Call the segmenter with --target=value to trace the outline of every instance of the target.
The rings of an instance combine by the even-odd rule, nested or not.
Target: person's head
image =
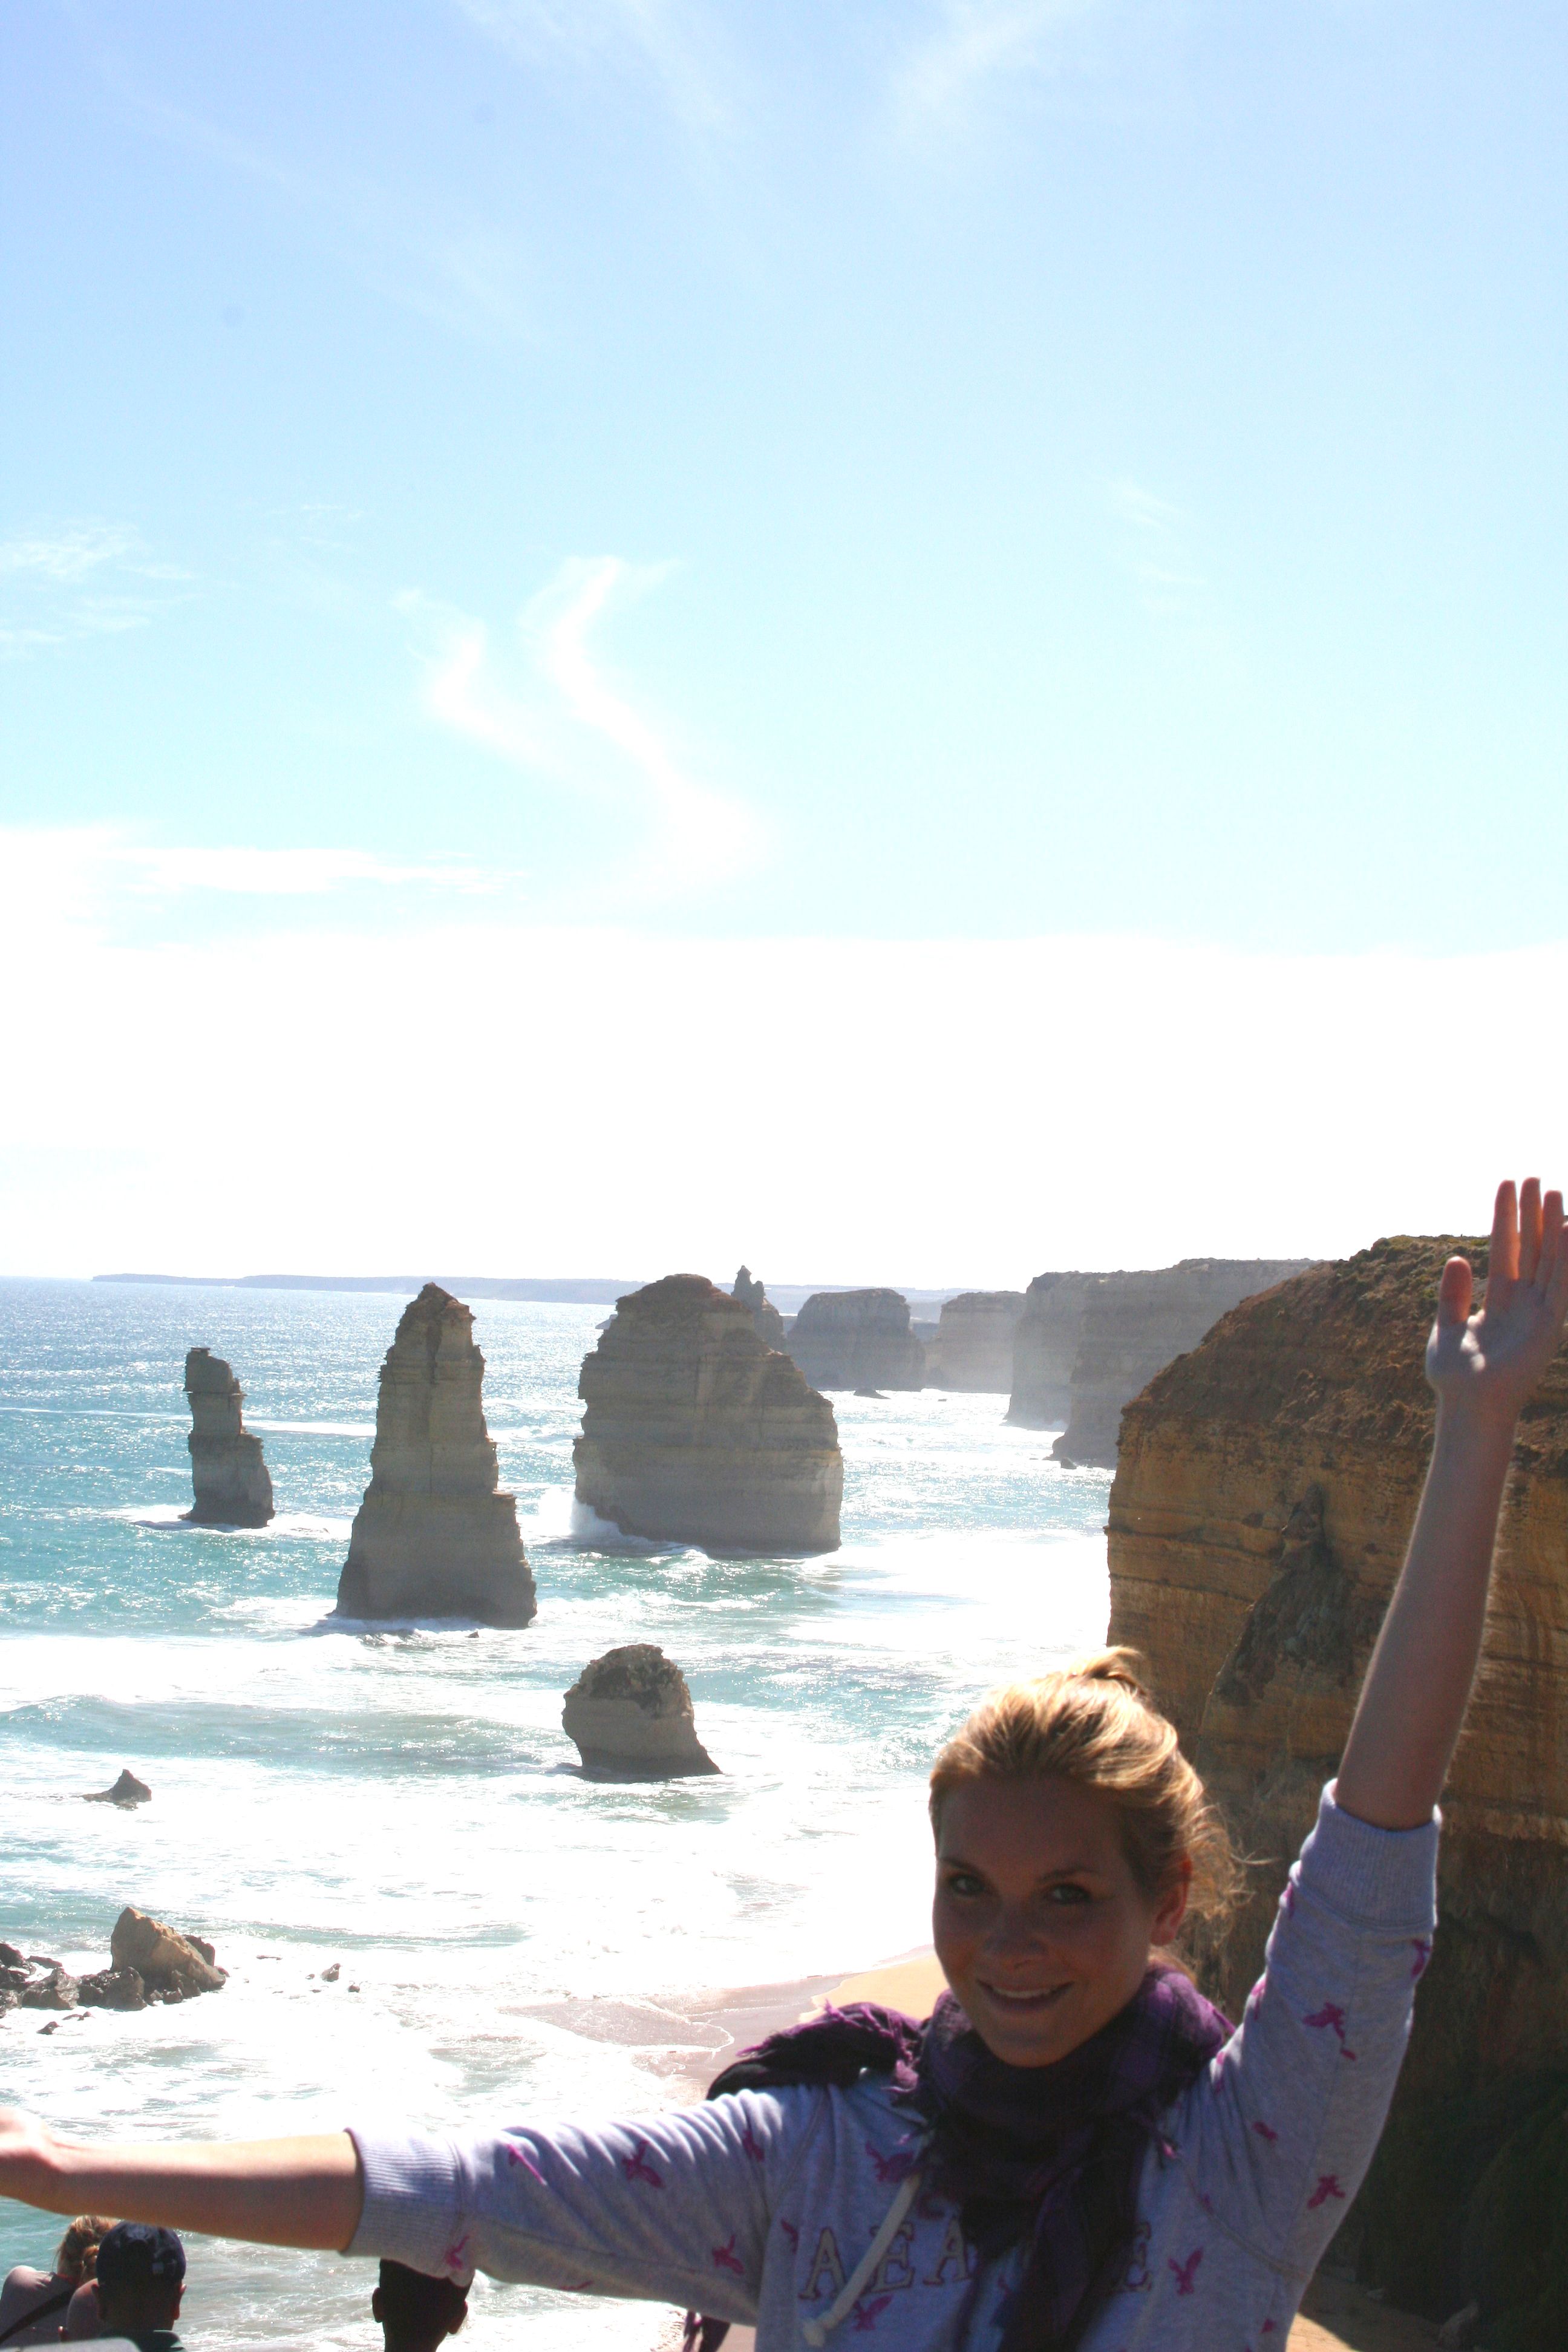
[[[446,2337],[459,2332],[467,2315],[467,2290],[448,2279],[430,2276],[394,2261],[383,2259],[379,2268],[379,2282],[372,2296],[372,2315],[383,2327],[385,2352],[432,2352]]]
[[[96,2277],[98,2300],[106,2336],[174,2327],[181,2305],[186,2264],[182,2242],[172,2231],[154,2225],[122,2221],[110,2228],[99,2243]]]
[[[1214,1916],[1233,1902],[1237,1874],[1229,1842],[1169,1723],[1148,1700],[1133,1652],[1111,1649],[1074,1662],[1062,1671],[993,1691],[935,1759],[929,1800],[937,1856],[932,1940],[948,1981],[976,2031],[995,2055],[1016,2066],[1043,2066],[1065,2056],[1109,2022],[1139,1990],[1153,1948],[1172,1942],[1188,1912]]]
[[[115,2225],[114,2218],[84,2214],[73,2219],[63,2234],[55,2261],[55,2275],[78,2285],[94,2276],[98,2249],[101,2241]]]

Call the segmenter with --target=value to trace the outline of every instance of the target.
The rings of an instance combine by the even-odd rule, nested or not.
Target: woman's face
[[[1111,1800],[1061,1778],[1007,1781],[981,1779],[958,1784],[943,1801],[938,1843],[932,1940],[949,1985],[988,2048],[1004,2062],[1025,2068],[1049,2064],[1069,2053],[1110,2021],[1139,1990],[1153,1945],[1170,1941],[1184,1912],[1190,1865],[1169,1895],[1152,1902],[1139,1889],[1123,1851]]]

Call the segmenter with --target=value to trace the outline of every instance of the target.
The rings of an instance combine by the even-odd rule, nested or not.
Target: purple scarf
[[[908,2105],[930,2126],[931,2139],[921,2161],[927,2189],[959,2202],[965,2234],[987,2260],[1027,2237],[1031,2252],[1008,2312],[999,2352],[1070,2352],[1118,2277],[1131,2250],[1138,2175],[1159,2118],[1225,2043],[1233,2029],[1178,1969],[1156,1962],[1132,2000],[1098,2033],[1057,2063],[1041,2068],[1015,2068],[992,2054],[950,1993],[940,1998],[929,2025],[872,2004],[853,2004],[770,2037],[717,2076],[707,2095],[802,2084],[849,2087],[864,2069],[889,2075],[895,2103]],[[687,2352],[718,2352],[728,2324],[688,2314]]]

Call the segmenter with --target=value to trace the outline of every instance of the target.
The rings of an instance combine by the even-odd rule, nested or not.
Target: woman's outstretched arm
[[[1462,1255],[1449,1259],[1441,1277],[1437,1318],[1427,1348],[1426,1371],[1438,1400],[1434,1450],[1408,1551],[1366,1675],[1338,1776],[1336,1797],[1345,1811],[1377,1827],[1403,1831],[1427,1821],[1440,1795],[1466,1712],[1479,1654],[1497,1523],[1520,1409],[1560,1345],[1568,1301],[1568,1241],[1564,1241],[1563,1194],[1530,1179],[1519,1192],[1506,1181],[1497,1192],[1485,1307],[1472,1316],[1472,1269]]]
[[[345,2249],[357,2231],[363,2202],[363,2179],[355,2145],[347,2132],[247,2142],[180,2145],[82,2145],[61,2137],[27,2116],[0,2110],[0,2194],[63,2215],[91,2210],[169,2227],[292,2247],[333,2250]]]

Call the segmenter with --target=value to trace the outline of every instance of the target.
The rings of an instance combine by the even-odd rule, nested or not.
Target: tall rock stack
[[[536,1613],[535,1590],[519,1531],[514,1496],[498,1490],[498,1465],[482,1409],[483,1355],[473,1341],[470,1308],[432,1282],[405,1309],[381,1370],[371,1481],[353,1523],[336,1602],[340,1615],[361,1619],[426,1615],[463,1616],[504,1628],[526,1625]]]
[[[194,1505],[184,1517],[195,1524],[262,1527],[274,1517],[273,1492],[259,1438],[243,1427],[243,1392],[227,1362],[213,1357],[206,1346],[193,1347],[186,1355],[184,1383],[194,1420],[187,1442],[192,1464]]]
[[[1459,1247],[1483,1270],[1484,1244],[1395,1238],[1247,1300],[1127,1407],[1110,1505],[1110,1638],[1143,1650],[1158,1693],[1245,1853],[1259,1859],[1248,1902],[1226,1941],[1205,1956],[1206,1987],[1237,2015],[1254,1978],[1288,1864],[1310,1824],[1320,1786],[1335,1771],[1358,1686],[1413,1524],[1434,1423],[1421,1362],[1443,1261]],[[1441,1927],[1416,2001],[1415,2028],[1389,2132],[1363,2199],[1368,2263],[1387,2289],[1446,2315],[1467,2298],[1452,2263],[1468,2230],[1460,2194],[1482,2168],[1489,2131],[1520,2116],[1546,2071],[1568,2068],[1568,1352],[1562,1353],[1522,1418],[1501,1524],[1480,1672],[1446,1793],[1439,1872]]]
[[[585,1405],[583,1431],[574,1446],[577,1498],[628,1535],[695,1543],[715,1552],[815,1553],[837,1549],[844,1470],[832,1406],[811,1389],[790,1358],[766,1348],[757,1333],[750,1306],[699,1276],[677,1274],[625,1297],[582,1369],[578,1391]]]
[[[887,1287],[817,1293],[805,1299],[786,1341],[789,1352],[813,1389],[918,1390],[925,1384],[926,1368],[924,1342],[911,1330],[909,1307],[903,1296]]]
[[[768,1300],[763,1282],[752,1276],[746,1265],[742,1265],[737,1273],[731,1295],[747,1306],[752,1314],[757,1335],[768,1348],[785,1352],[786,1343],[784,1319],[778,1309]]]
[[[1014,1339],[1025,1305],[1025,1293],[1015,1291],[963,1293],[942,1304],[935,1358],[930,1376],[946,1389],[957,1392],[988,1392],[1010,1394],[1013,1386]]]
[[[1311,1261],[1193,1259],[1153,1271],[1109,1274],[1091,1278],[1083,1295],[1078,1345],[1072,1366],[1068,1424],[1054,1451],[1072,1462],[1114,1467],[1122,1408],[1165,1366],[1195,1345],[1220,1317],[1243,1300],[1303,1272]]]
[[[1087,1297],[1092,1286],[1109,1278],[1101,1275],[1075,1272],[1046,1272],[1035,1277],[1028,1286],[1022,1313],[1014,1332],[1014,1360],[1007,1422],[1026,1427],[1042,1428],[1066,1425],[1070,1407],[1070,1384]]]

